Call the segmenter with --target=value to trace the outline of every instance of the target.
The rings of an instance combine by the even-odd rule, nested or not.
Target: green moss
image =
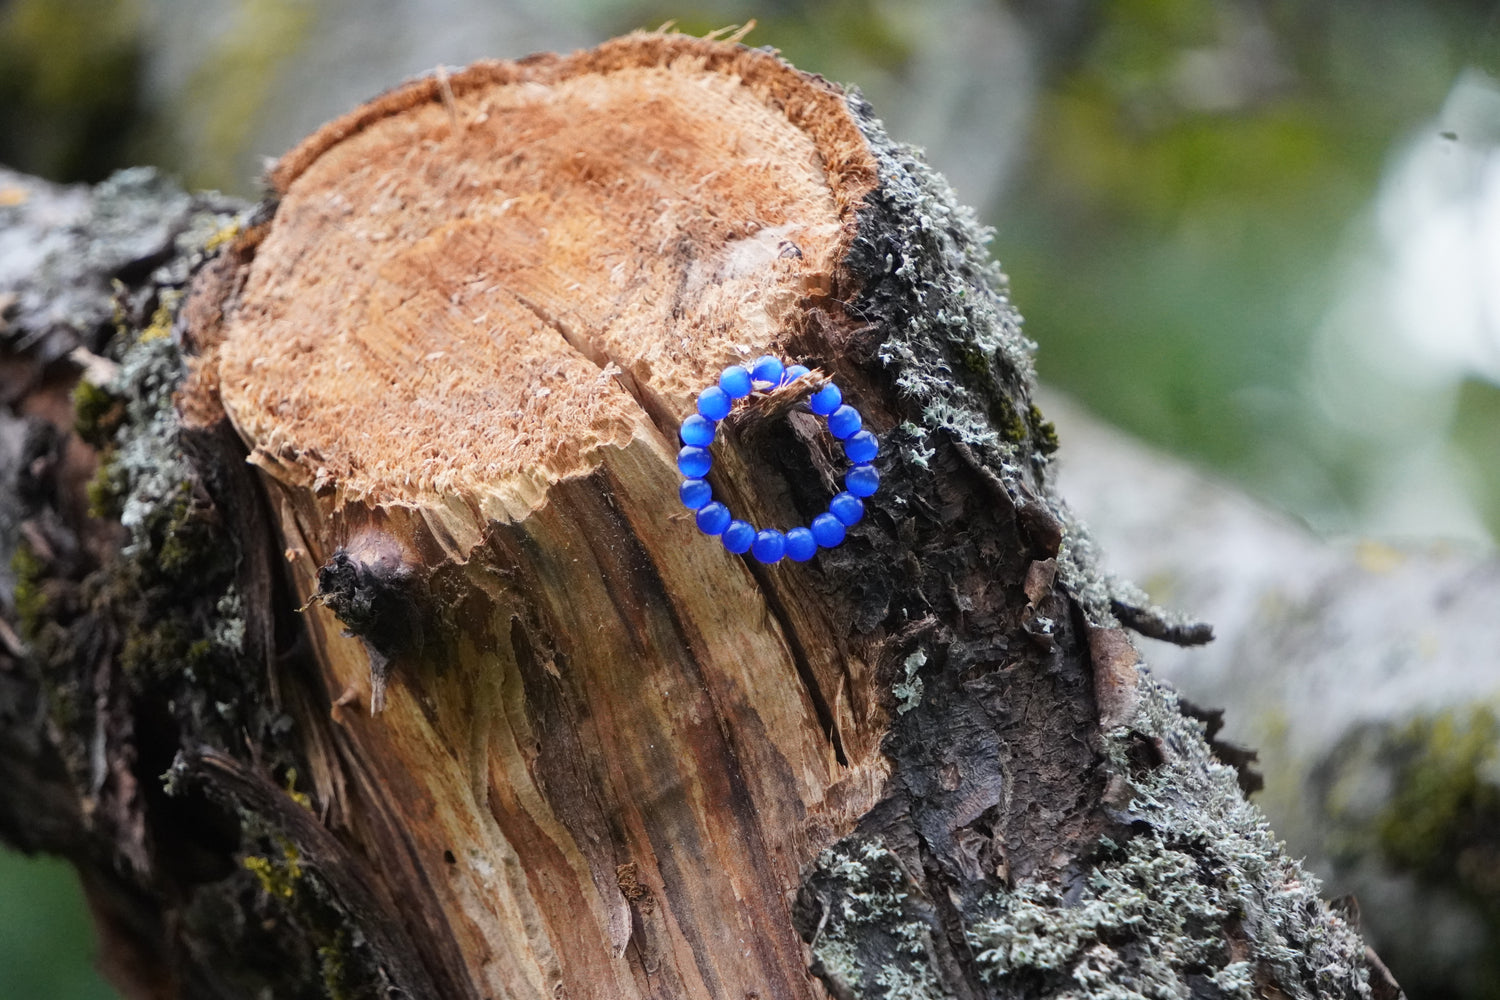
[[[95,448],[104,448],[113,438],[124,416],[123,401],[109,391],[86,380],[79,380],[72,393],[75,418],[74,429],[80,438]]]
[[[1028,427],[1013,403],[1005,395],[996,395],[989,404],[988,412],[991,423],[1004,441],[1017,446],[1026,440]]]
[[[81,383],[73,395],[78,432],[102,450],[99,466],[87,489],[91,516],[118,521],[127,531],[124,547],[74,588],[73,613],[88,618],[55,623],[67,634],[97,632],[97,618],[109,621],[120,642],[116,654],[122,675],[143,690],[178,678],[183,686],[172,697],[174,710],[197,718],[181,720],[184,728],[207,736],[226,723],[225,739],[252,722],[247,713],[257,711],[258,699],[245,696],[245,686],[260,674],[237,664],[246,629],[233,585],[237,555],[181,447],[173,395],[184,374],[183,360],[170,334],[182,295],[177,288],[160,289],[147,319],[136,329],[121,315],[119,337],[130,342],[120,354],[118,370],[107,386]],[[60,694],[74,678],[73,659],[82,652],[82,638],[58,643],[57,663],[43,670],[49,684]]]
[[[1480,705],[1416,717],[1400,725],[1370,725],[1354,731],[1330,754],[1325,770],[1323,799],[1330,852],[1344,865],[1378,857],[1396,870],[1427,885],[1454,892],[1476,906],[1500,944],[1500,777],[1500,720],[1494,706]]]
[[[1462,850],[1463,841],[1483,830],[1500,831],[1500,786],[1494,776],[1500,763],[1500,722],[1489,708],[1477,708],[1466,715],[1446,713],[1413,721],[1395,740],[1395,751],[1401,759],[1393,793],[1377,824],[1379,843],[1385,854],[1400,867],[1433,874],[1452,873],[1455,849]],[[1491,840],[1500,841],[1500,833],[1492,833]]]
[[[1397,886],[1424,906],[1438,900],[1451,925],[1441,931],[1424,928],[1418,939],[1443,941],[1440,950],[1395,937],[1385,945],[1391,959],[1415,964],[1427,994],[1458,993],[1475,999],[1500,997],[1500,714],[1494,703],[1461,706],[1401,720],[1374,721],[1353,727],[1314,770],[1316,799],[1323,812],[1318,820],[1326,848],[1338,870],[1358,880],[1376,879]]]
[[[990,374],[989,358],[984,351],[971,341],[959,341],[955,343],[955,352],[961,361],[964,368],[969,374],[976,376],[986,376]]]
[[[282,853],[280,858],[258,855],[248,855],[242,859],[243,866],[257,877],[263,891],[269,896],[289,901],[293,899],[303,875],[299,851],[292,842],[282,839],[281,843]]]
[[[332,943],[318,947],[316,951],[320,974],[325,992],[330,1000],[343,1000],[359,995],[352,990],[358,985],[350,978],[346,956],[349,950],[349,934],[340,928]]]
[[[161,573],[171,577],[184,579],[194,574],[196,570],[208,569],[216,560],[211,546],[212,540],[204,529],[206,525],[193,509],[191,484],[185,482],[179,485],[175,498],[157,507],[153,532],[156,536],[156,564]]]
[[[44,586],[45,566],[26,543],[22,541],[16,546],[11,559],[11,569],[15,577],[15,585],[13,597],[22,635],[29,641],[34,640],[48,618],[47,612],[48,604]]]
[[[153,727],[131,771],[143,784],[169,766],[176,741],[214,746],[237,757],[256,747],[258,765],[284,777],[288,796],[306,809],[313,804],[297,787],[294,744],[286,738],[291,721],[268,694],[266,666],[254,644],[237,584],[240,549],[231,512],[216,507],[218,482],[189,460],[172,398],[184,375],[184,361],[171,335],[182,288],[200,259],[193,247],[234,225],[227,212],[206,207],[172,229],[179,255],[154,272],[150,282],[119,288],[116,342],[106,349],[119,363],[107,385],[81,385],[74,397],[76,428],[101,450],[100,469],[89,490],[95,514],[117,519],[119,548],[45,565],[27,549],[16,556],[20,604],[33,657],[48,695],[49,715],[66,769],[80,795],[96,795],[100,762],[122,759],[120,718]],[[341,936],[351,917],[272,816],[241,808],[232,816],[180,833],[196,846],[242,868],[234,876],[202,884],[178,913],[186,929],[217,952],[200,957],[205,964],[237,950],[261,957],[227,974],[246,980],[229,991],[259,996],[266,967],[291,962],[298,977],[296,995],[383,996],[381,963],[357,931]],[[115,206],[143,187],[163,183],[143,172],[96,189],[96,199]],[[198,815],[202,802],[162,810],[153,789],[145,788],[140,799],[150,824]],[[108,719],[99,718],[100,662],[108,663]],[[168,783],[168,796],[196,795],[199,786]],[[242,857],[231,855],[226,834],[232,819]]]
[[[119,654],[119,665],[127,676],[139,676],[158,669],[163,665],[179,662],[184,658],[186,640],[176,623],[168,620],[149,623],[139,623],[128,630]]]
[[[1057,451],[1059,444],[1055,427],[1051,422],[1046,420],[1040,410],[1034,403],[1028,407],[1027,419],[1037,450],[1043,454],[1051,454]]]
[[[97,519],[116,520],[120,517],[125,487],[116,477],[110,453],[106,452],[86,487],[89,516]]]
[[[139,79],[144,5],[130,0],[14,0],[0,7],[0,160],[25,171],[69,181],[100,179],[112,165],[130,160],[126,150],[141,116]]]

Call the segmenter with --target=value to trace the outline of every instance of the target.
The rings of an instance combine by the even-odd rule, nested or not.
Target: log
[[[91,562],[26,548],[26,678],[54,708],[25,780],[61,796],[70,857],[85,870],[117,872],[92,894],[108,921],[117,977],[134,996],[351,995],[462,997],[1388,997],[1400,994],[1342,914],[1329,910],[1167,692],[1144,673],[1086,537],[1050,484],[1055,435],[1033,403],[1031,350],[979,225],[916,153],[891,141],[860,97],[734,42],[638,33],[587,52],[481,65],[408,83],[321,129],[273,167],[269,200],[147,280],[126,319],[128,347],[83,428],[103,454],[103,507],[122,528]],[[769,352],[835,381],[881,439],[881,487],[844,543],[805,563],[760,564],[699,533],[677,497],[677,428],[720,369]],[[837,489],[846,463],[795,385],[752,397],[721,425],[710,483],[736,514],[758,525],[805,525]],[[31,820],[9,813],[0,828],[19,842]],[[1129,608],[1135,626],[1163,621],[1152,609]]]

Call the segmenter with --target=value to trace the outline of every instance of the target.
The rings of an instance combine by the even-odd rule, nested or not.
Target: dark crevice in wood
[[[808,696],[821,729],[831,745],[838,765],[847,768],[849,764],[842,737],[830,701],[821,689],[799,633],[786,608],[779,589],[770,581],[770,569],[746,558],[746,564],[757,581],[761,593],[792,655],[798,676]]]

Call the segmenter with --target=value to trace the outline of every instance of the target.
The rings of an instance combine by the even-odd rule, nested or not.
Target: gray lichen
[[[87,520],[75,495],[35,494],[17,515],[42,542],[18,545],[16,601],[28,645],[27,670],[49,711],[34,713],[61,761],[69,794],[90,809],[86,865],[104,864],[171,930],[170,940],[147,942],[183,968],[181,990],[191,995],[260,995],[268,982],[303,984],[287,996],[385,995],[383,972],[369,942],[349,930],[352,917],[284,829],[219,789],[162,779],[184,752],[236,754],[254,746],[253,774],[267,783],[279,806],[299,813],[308,804],[294,777],[306,771],[290,722],[271,694],[271,595],[262,538],[248,531],[262,502],[240,470],[242,456],[208,430],[183,428],[173,398],[186,373],[176,317],[188,280],[243,220],[240,208],[214,196],[189,196],[151,171],[131,171],[78,196],[65,237],[48,242],[21,283],[8,346],[44,368],[76,349],[95,382],[80,381],[73,394],[76,432],[98,455]],[[190,957],[171,953],[184,939],[199,949]],[[156,897],[167,885],[188,888],[164,902]],[[71,294],[56,287],[79,276]],[[66,428],[51,432],[66,444]]]
[[[1107,1000],[1156,998],[1371,997],[1363,946],[1354,930],[1320,901],[1317,883],[1290,858],[1240,791],[1234,771],[1213,759],[1200,724],[1183,717],[1172,694],[1144,678],[1126,725],[1100,732],[1090,648],[1094,630],[1115,628],[1112,590],[1090,538],[1052,491],[1047,475],[1055,438],[1031,402],[1032,349],[985,245],[988,235],[916,153],[891,142],[856,94],[849,102],[877,161],[880,185],[867,199],[848,260],[862,287],[852,309],[871,324],[870,355],[894,385],[901,422],[884,437],[883,474],[902,487],[872,502],[872,511],[904,532],[897,546],[870,530],[824,561],[835,572],[869,543],[899,571],[883,582],[850,565],[847,586],[863,600],[854,628],[909,628],[921,608],[922,647],[903,646],[890,675],[894,719],[884,747],[897,763],[892,796],[809,868],[798,901],[798,926],[816,958],[815,970],[839,999],[982,995]],[[1033,599],[1019,594],[1032,566],[1055,557],[1057,586]]]
[[[903,662],[904,679],[893,685],[892,691],[897,700],[897,710],[899,714],[904,714],[914,708],[920,702],[924,685],[917,672],[928,661],[925,651],[917,650],[908,656]]]
[[[47,365],[81,345],[98,352],[111,334],[116,302],[115,281],[138,284],[171,254],[196,219],[234,211],[233,204],[214,195],[190,196],[153,168],[123,170],[94,188],[56,189],[0,168],[0,183],[28,195],[16,204],[0,207],[0,293],[10,292],[17,297],[8,329],[18,336],[12,347]]]
[[[215,704],[250,705],[246,685],[255,686],[264,671],[241,666],[246,630],[234,585],[238,551],[215,520],[213,505],[185,453],[172,397],[186,370],[171,333],[183,285],[205,257],[212,234],[233,223],[241,206],[212,195],[190,196],[152,170],[138,169],[119,173],[74,203],[65,197],[68,225],[55,227],[34,251],[32,271],[19,270],[12,347],[40,366],[81,347],[88,372],[113,372],[98,384],[80,380],[74,392],[77,432],[99,451],[98,470],[88,492],[92,516],[117,522],[124,530],[118,550],[96,545],[98,562],[25,560],[31,575],[17,581],[18,591],[55,596],[37,616],[31,646],[51,695],[53,717],[76,770],[99,771],[92,689],[100,639],[118,636],[118,660],[131,687],[158,685],[179,674],[186,689],[171,701],[176,710],[217,723],[227,740],[251,722],[239,708],[226,720]],[[47,511],[36,512],[55,537],[51,550],[80,548],[60,533],[94,531],[83,524],[67,527]],[[39,186],[34,197],[39,205],[54,194]]]
[[[815,962],[813,971],[825,979],[836,996],[883,998],[887,1000],[933,1000],[951,995],[941,984],[932,957],[933,915],[898,857],[876,838],[850,838],[823,853],[809,877],[820,912],[804,916],[817,924],[810,943]],[[868,959],[873,953],[882,956],[876,963]]]
[[[1033,491],[1064,529],[1058,564],[1061,578],[1094,625],[1112,625],[1112,583],[1101,571],[1091,536],[1052,489],[1046,473],[1058,443],[1056,433],[1032,401],[1035,344],[1022,333],[1022,317],[1010,299],[1007,278],[987,249],[993,232],[980,224],[972,210],[959,204],[947,181],[913,148],[893,141],[857,91],[850,91],[849,105],[879,166],[881,185],[865,212],[882,241],[856,240],[849,254],[850,265],[866,282],[861,305],[882,317],[885,336],[878,348],[879,362],[892,374],[899,396],[919,409],[920,420],[907,420],[887,436],[887,442],[913,470],[925,470],[937,447],[949,439],[964,443],[981,456],[1015,497]]]
[[[880,166],[881,185],[878,198],[886,241],[878,245],[857,240],[850,253],[851,266],[859,272],[888,274],[905,294],[877,303],[885,307],[887,336],[878,347],[879,360],[893,376],[899,397],[921,408],[921,435],[929,438],[943,432],[995,456],[1009,467],[1024,459],[1029,428],[1015,414],[1029,410],[1029,400],[1017,408],[1009,393],[1034,382],[1031,356],[1035,346],[1021,334],[1019,316],[1008,300],[1005,276],[986,249],[993,232],[980,225],[972,210],[960,205],[944,177],[929,167],[914,148],[893,142],[858,93],[852,92],[848,102]]]
[[[1251,999],[1272,988],[1294,998],[1370,997],[1362,946],[1355,931],[1320,901],[1317,881],[1285,854],[1259,811],[1239,794],[1235,773],[1209,755],[1199,724],[1181,716],[1173,694],[1148,682],[1133,725],[1109,734],[1110,762],[1120,776],[1131,774],[1130,745],[1142,739],[1158,740],[1166,759],[1160,766],[1124,779],[1118,791],[1122,817],[1136,834],[1120,844],[1106,839],[1066,899],[1049,884],[1029,884],[985,897],[968,934],[984,979],[997,985],[1039,972],[1048,974],[1056,989],[1043,995],[1073,998],[1174,998],[1191,994]]]
[[[1294,998],[1371,997],[1359,935],[1319,899],[1317,881],[1285,854],[1258,810],[1240,796],[1234,771],[1211,758],[1199,724],[1180,715],[1173,694],[1148,682],[1136,719],[1108,736],[1110,764],[1120,779],[1114,795],[1124,836],[1099,841],[1086,864],[1065,882],[1033,880],[987,894],[959,916],[980,979],[999,994],[1089,1000],[1167,1000],[1191,996],[1249,1000],[1269,993]],[[820,973],[841,997],[949,997],[932,945],[932,908],[897,856],[878,839],[856,834],[822,853],[806,881],[818,906],[811,946]],[[1166,760],[1144,771],[1131,761],[1131,748],[1142,740],[1158,741]]]

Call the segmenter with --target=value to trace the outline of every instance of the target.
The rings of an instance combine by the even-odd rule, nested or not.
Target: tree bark
[[[81,436],[100,450],[94,521],[79,511],[77,474],[22,489],[17,619],[3,738],[19,749],[0,831],[24,848],[61,850],[78,864],[104,921],[115,977],[132,995],[544,997],[1389,997],[1400,991],[1275,839],[1170,694],[1150,681],[1112,610],[1163,635],[1203,636],[1112,598],[1086,540],[1049,484],[1054,437],[1034,404],[1030,349],[977,224],[915,153],[890,141],[861,99],[756,49],[678,36],[637,34],[573,56],[487,64],[406,84],[317,132],[273,168],[271,198],[207,240],[219,206],[186,206],[182,238],[119,292],[124,344],[107,387],[77,392]],[[881,439],[881,487],[845,543],[804,564],[760,565],[699,534],[677,499],[676,428],[721,368],[769,351],[833,378]],[[807,524],[844,472],[837,449],[789,388],[739,406],[714,445],[713,491],[755,525]]]

